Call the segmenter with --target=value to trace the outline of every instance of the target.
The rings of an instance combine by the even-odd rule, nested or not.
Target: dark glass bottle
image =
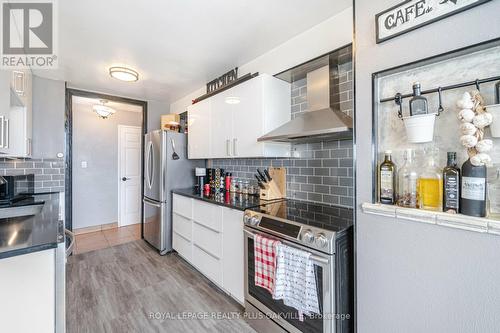
[[[421,95],[421,87],[419,82],[415,82],[413,85],[413,97],[410,99],[409,104],[410,112],[410,116],[420,115],[427,114],[428,112],[428,103],[426,98],[422,96]]]
[[[471,163],[469,158],[462,166],[461,192],[460,211],[463,214],[471,216],[482,217],[486,217],[486,184],[487,170],[486,166],[473,166]]]
[[[457,165],[456,158],[456,152],[447,152],[447,166],[443,170],[443,211],[450,213],[459,213],[460,191],[460,170]]]
[[[392,162],[391,151],[386,151],[384,160],[381,164],[379,170],[379,192],[380,202],[384,204],[395,204],[396,200],[396,165]]]

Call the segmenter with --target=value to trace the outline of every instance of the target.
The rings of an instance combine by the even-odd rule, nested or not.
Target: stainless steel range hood
[[[259,142],[265,141],[286,142],[314,142],[330,140],[335,140],[352,139],[353,135],[352,130],[353,126],[353,122],[352,118],[339,110],[333,109],[330,102],[330,79],[329,66],[325,66],[307,73],[307,98],[309,111],[303,113],[297,116],[289,122],[259,138]]]

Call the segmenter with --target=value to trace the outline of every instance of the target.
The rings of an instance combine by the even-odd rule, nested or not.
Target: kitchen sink
[[[35,215],[40,214],[42,210],[44,205],[43,201],[40,203],[23,206],[0,208],[0,219],[6,218],[10,218]]]

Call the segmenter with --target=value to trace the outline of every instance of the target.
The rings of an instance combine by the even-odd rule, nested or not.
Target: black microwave
[[[29,174],[27,175],[21,175],[3,176],[2,175],[3,179],[0,178],[0,183],[2,183],[0,186],[0,204],[12,203],[16,201],[21,200],[30,194],[34,192],[34,174]]]

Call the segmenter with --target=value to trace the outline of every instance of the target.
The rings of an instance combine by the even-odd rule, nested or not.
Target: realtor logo
[[[54,9],[55,5],[54,1],[46,0],[42,2],[2,2],[2,34],[2,52],[1,67],[6,68],[56,68],[55,41],[55,24]]]

